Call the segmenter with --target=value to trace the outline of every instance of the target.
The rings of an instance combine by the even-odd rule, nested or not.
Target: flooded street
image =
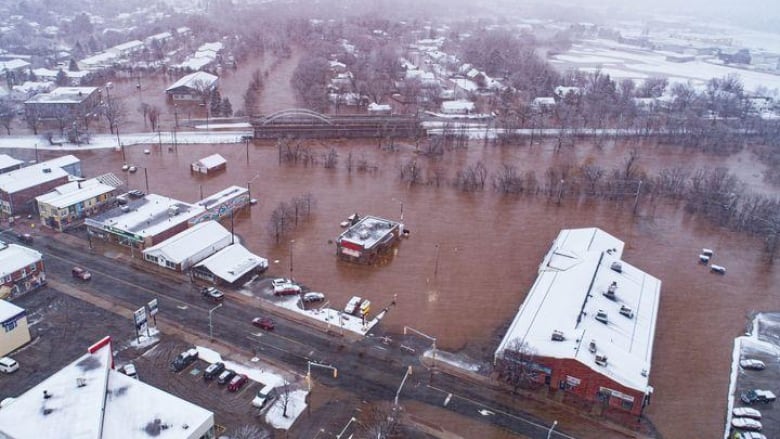
[[[399,181],[399,167],[412,155],[413,146],[402,147],[400,152],[382,152],[370,141],[332,144],[340,153],[337,169],[278,164],[278,153],[272,143],[250,145],[248,164],[245,145],[180,145],[178,153],[153,145],[127,148],[128,162],[140,167],[136,174],[121,173],[122,155],[111,150],[80,153],[85,174],[92,176],[111,171],[129,181],[129,188],[146,190],[143,166],[147,170],[149,191],[192,202],[232,184],[251,187],[252,196],[260,200],[250,213],[236,219],[235,228],[249,249],[271,260],[270,275],[291,276],[311,289],[324,292],[333,307],[341,309],[353,294],[371,299],[374,313],[398,299],[382,325],[395,333],[407,325],[436,337],[442,349],[465,352],[487,362],[491,356],[503,328],[513,317],[535,277],[538,265],[560,229],[597,226],[626,242],[624,260],[663,280],[662,293],[651,382],[656,391],[647,413],[664,435],[693,428],[707,438],[721,433],[733,337],[744,331],[745,315],[751,311],[774,309],[780,295],[778,270],[764,263],[759,240],[719,230],[686,215],[680,207],[661,205],[632,216],[630,202],[622,206],[606,201],[577,202],[565,198],[560,206],[543,196],[502,196],[490,190],[464,194],[447,186],[409,186]],[[412,234],[400,243],[394,258],[384,266],[366,267],[337,261],[334,240],[342,230],[338,223],[354,212],[400,219],[402,202],[404,222]],[[492,173],[500,163],[513,163],[522,169],[542,169],[557,160],[571,160],[562,154],[553,155],[551,145],[529,147],[485,147],[481,144],[446,154],[436,165],[446,169],[449,177],[466,164],[482,160]],[[312,217],[277,244],[268,231],[269,215],[278,204],[311,191],[317,203]],[[208,178],[190,174],[188,164],[216,151],[228,160],[228,171]],[[579,160],[586,158],[606,167],[620,165],[623,155],[610,148],[598,149],[584,144],[575,151]],[[671,147],[644,148],[640,164],[648,170],[673,165],[665,157]],[[702,247],[714,248],[716,263],[728,267],[727,276],[714,275],[696,261]],[[349,153],[378,167],[377,172],[348,172],[344,164]],[[735,172],[749,174],[761,167],[746,153]],[[735,157],[720,159],[692,154],[692,163],[733,164]],[[312,149],[324,153],[327,146],[318,142]],[[151,155],[141,152],[148,146]]]

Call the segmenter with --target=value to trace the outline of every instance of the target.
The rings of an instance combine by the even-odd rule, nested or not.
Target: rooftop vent
[[[607,366],[608,362],[607,356],[603,355],[596,355],[595,359],[595,363],[598,365],[603,366]]]
[[[610,268],[614,271],[619,272],[617,273],[622,273],[622,265],[620,262],[614,261],[610,266]]]
[[[641,376],[646,377],[648,376],[648,373],[647,369],[642,369],[641,374]]]
[[[43,393],[43,397],[44,399],[48,399],[51,398],[52,395],[46,390],[44,390]]]
[[[77,388],[85,387],[86,385],[86,379],[82,377],[78,377],[77,379],[76,377]]]
[[[589,352],[595,354],[597,350],[597,348],[595,340],[591,340],[588,348]]]
[[[606,324],[608,323],[608,317],[606,312],[602,310],[599,310],[596,315],[595,318],[596,320]]]
[[[616,295],[615,295],[617,287],[617,282],[615,281],[614,280],[608,288],[607,291],[603,293],[604,296],[611,300],[616,300]]]
[[[625,316],[630,319],[632,319],[634,315],[633,310],[629,307],[622,305],[620,309],[620,314]]]
[[[564,341],[565,339],[564,334],[563,332],[558,330],[554,330],[552,334],[551,339],[553,341]]]
[[[42,171],[44,173],[50,173],[52,172],[51,168],[43,168]]]

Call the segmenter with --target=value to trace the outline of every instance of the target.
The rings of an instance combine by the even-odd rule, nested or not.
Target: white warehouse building
[[[207,221],[193,226],[143,251],[144,260],[175,271],[184,271],[233,243],[235,239],[229,231],[216,221]]]

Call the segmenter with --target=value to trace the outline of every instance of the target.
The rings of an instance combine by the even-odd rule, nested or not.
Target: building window
[[[633,407],[633,401],[628,401],[624,399],[621,400],[621,405],[623,409],[627,410],[631,410]]]
[[[35,273],[37,270],[36,266],[37,265],[34,264],[30,265],[29,269],[31,273]]]
[[[10,275],[8,275],[4,277],[3,282],[6,283],[10,283],[12,280],[12,276]]]
[[[168,261],[167,260],[165,264],[167,268],[175,269],[176,264],[172,262]]]

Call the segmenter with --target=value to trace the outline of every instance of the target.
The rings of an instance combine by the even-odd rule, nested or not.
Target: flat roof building
[[[143,251],[144,259],[163,267],[177,271],[185,271],[198,262],[212,255],[233,243],[235,239],[230,232],[216,221],[207,221],[193,226]]]
[[[52,192],[36,197],[41,224],[57,230],[62,231],[81,224],[83,219],[90,215],[99,213],[113,206],[115,202],[118,191],[117,187],[104,183],[104,181],[116,181],[121,183],[112,173],[100,177],[81,181],[75,181],[56,187]]]
[[[228,246],[206,259],[199,263],[193,268],[192,273],[195,278],[208,281],[217,284],[223,284],[236,285],[242,280],[247,279],[256,273],[261,273],[268,268],[268,260],[252,253],[240,244],[235,244]]]
[[[219,154],[213,154],[197,161],[191,164],[191,170],[198,173],[207,174],[213,173],[222,170],[226,169],[227,161]]]
[[[141,198],[129,201],[128,204],[116,207],[96,216],[86,219],[85,223],[91,236],[129,246],[140,248],[146,248],[157,244],[189,227],[189,221],[196,217],[204,212],[204,207],[198,206],[155,194],[148,194]]]
[[[0,299],[14,298],[46,284],[46,275],[41,253],[33,249],[21,245],[5,243],[0,241]]]
[[[205,439],[215,437],[213,413],[205,409],[115,370],[110,339],[106,339],[94,345],[82,356],[19,396],[11,403],[0,410],[0,437],[61,439],[80,438],[101,438],[146,439],[153,437],[160,439]]]
[[[8,172],[19,169],[24,165],[24,161],[16,159],[8,155],[4,154],[0,154],[0,174]]]
[[[249,205],[250,201],[249,189],[233,185],[226,188],[197,202],[196,205],[203,207],[205,209],[203,213],[192,220],[191,223],[196,223],[213,220],[219,220],[223,218],[229,217],[236,211]]]
[[[68,155],[1,174],[0,175],[0,211],[8,215],[34,211],[36,207],[35,197],[42,195],[69,181],[70,176],[81,177],[81,171],[80,160],[72,155]]]
[[[495,353],[496,364],[504,373],[518,367],[528,368],[535,381],[576,395],[588,401],[601,402],[607,406],[640,415],[654,389],[648,384],[660,297],[661,281],[621,260],[624,243],[598,228],[562,230],[540,265],[537,278]]]
[[[362,218],[356,218],[352,225],[340,235],[336,242],[337,246],[337,254],[341,259],[352,262],[372,264],[377,261],[380,256],[387,253],[400,236],[401,223],[386,219],[372,216],[366,216]]]
[[[28,324],[26,310],[12,303],[5,300],[0,300],[0,325],[3,329],[0,333],[0,357],[4,356],[27,344],[31,339]]]

